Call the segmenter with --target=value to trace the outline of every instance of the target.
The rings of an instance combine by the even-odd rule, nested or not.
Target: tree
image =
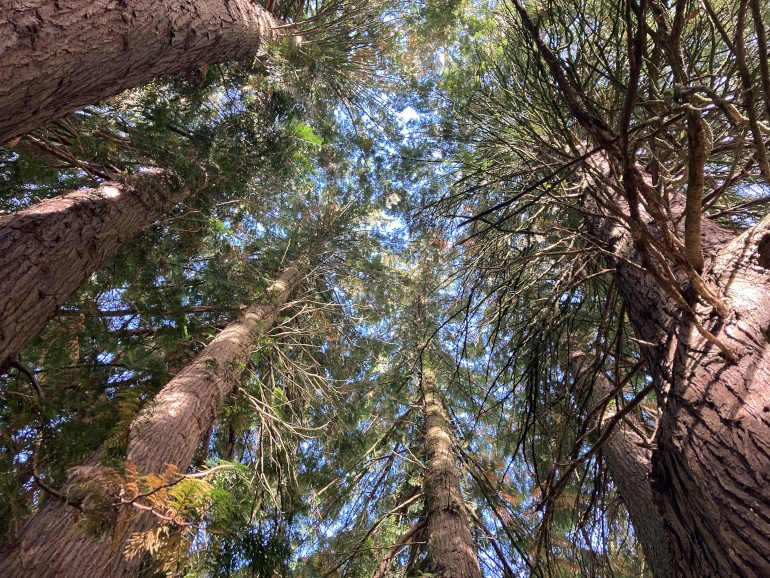
[[[371,191],[366,182],[366,172],[357,166],[354,158],[347,159],[320,149],[322,140],[309,126],[292,121],[293,116],[287,114],[293,100],[283,99],[277,89],[270,87],[268,99],[283,118],[274,126],[263,127],[259,116],[254,121],[253,106],[240,100],[231,104],[242,113],[228,117],[224,103],[215,102],[219,115],[215,127],[203,125],[196,139],[192,138],[184,145],[197,144],[205,155],[215,151],[206,161],[212,163],[206,168],[215,174],[206,177],[207,181],[227,187],[230,197],[217,197],[224,202],[213,204],[211,199],[190,198],[188,203],[177,211],[183,215],[177,222],[167,221],[152,230],[145,238],[134,240],[132,249],[139,250],[140,255],[121,255],[107,268],[91,278],[85,294],[70,302],[62,314],[65,320],[93,316],[116,320],[106,324],[111,330],[102,335],[87,335],[81,323],[79,335],[76,328],[74,352],[78,360],[68,364],[78,366],[80,349],[95,346],[92,354],[86,354],[83,365],[124,365],[118,380],[111,375],[104,384],[108,396],[113,396],[125,381],[141,380],[142,368],[134,366],[136,346],[126,344],[127,338],[144,340],[151,346],[161,365],[173,357],[185,359],[184,353],[178,357],[172,350],[195,349],[197,323],[188,317],[233,310],[233,301],[253,297],[255,280],[242,273],[254,269],[250,262],[259,255],[269,255],[268,261],[280,261],[302,255],[302,247],[310,247],[317,260],[311,264],[314,271],[320,270],[333,277],[333,269],[328,269],[328,261],[344,268],[346,255],[354,247],[365,255],[356,254],[357,259],[368,259],[373,246],[351,221],[372,210],[368,200]],[[53,367],[46,362],[49,353],[59,345],[44,339],[36,342],[29,354],[36,371],[48,377],[41,385],[47,393],[56,388]],[[74,421],[72,414],[50,406],[45,408],[55,414],[56,428],[49,428],[42,417],[36,429],[42,431],[45,442],[53,440]],[[186,479],[172,485],[176,472],[137,472],[135,465],[128,465],[127,475],[141,484],[160,475],[175,488],[184,487]],[[121,421],[142,405],[145,394],[135,390],[129,394],[124,390],[117,405],[123,405]],[[277,453],[264,455],[266,461],[283,460],[283,467],[278,471],[280,495],[284,496],[288,480],[279,478],[292,470],[291,459]],[[268,395],[268,401],[277,405],[277,410],[265,405],[261,415],[281,423],[287,409]],[[80,374],[66,387],[78,395],[93,389],[92,379],[80,380]],[[308,155],[316,161],[323,151],[323,163],[318,163],[341,178],[332,184],[325,184],[322,169],[315,168]],[[333,300],[339,295],[337,287],[318,290],[319,299],[332,301],[325,307],[334,311]],[[302,365],[296,365],[296,355],[289,352],[292,346],[287,346],[278,358],[285,360],[302,376]],[[324,312],[323,306],[309,307],[296,315],[304,318]],[[119,458],[120,448],[114,446],[114,436],[108,439],[110,459]],[[218,128],[236,137],[232,140],[212,138]],[[290,399],[296,399],[296,389],[302,390],[302,384],[292,384],[295,393],[291,393],[284,382],[282,386]],[[281,363],[269,363],[269,379],[275,379],[274,370],[281,371]],[[177,146],[162,140],[159,148],[155,137],[155,151],[162,147],[173,152]],[[108,345],[105,352],[100,346],[115,339],[116,334],[121,335],[117,349]],[[269,194],[274,181],[281,194],[272,203]],[[39,474],[28,480],[39,488],[46,487]],[[130,306],[130,310],[123,313],[113,309],[117,301]],[[211,423],[207,435],[205,429],[199,432],[205,447],[212,432]],[[149,112],[156,118],[168,112],[156,106]],[[120,572],[123,544],[119,542],[116,560]],[[231,532],[233,525],[221,521],[219,532]],[[277,531],[267,542],[281,544],[281,533]],[[322,128],[322,134],[333,137],[334,129],[327,125]],[[233,458],[236,439],[224,453]],[[320,372],[333,372],[334,363],[329,362]],[[95,546],[104,560],[105,542]],[[84,478],[76,473],[68,489]],[[321,338],[325,351],[337,351]],[[143,429],[136,427],[131,430],[141,439]],[[154,375],[162,375],[167,370],[156,366]],[[281,140],[281,129],[287,129],[289,138]],[[323,387],[316,387],[310,397],[325,391]],[[271,396],[280,399],[280,389],[275,389]],[[195,435],[184,437],[188,443],[194,443]],[[282,508],[294,500],[282,498]],[[332,316],[327,313],[324,322],[328,327]],[[353,184],[343,183],[342,174],[350,179]],[[178,366],[168,368],[173,375],[179,371]],[[40,448],[39,440],[34,454],[37,461]],[[246,517],[246,523],[254,523],[254,515]],[[267,163],[254,162],[264,158],[270,152]],[[99,288],[104,277],[113,279]],[[261,471],[259,475],[271,478],[270,472]],[[172,125],[178,131],[186,132],[172,121]],[[122,534],[125,539],[132,535],[132,530]],[[42,346],[43,355],[38,358],[38,346]],[[141,505],[146,506],[147,496],[143,496]],[[184,450],[195,453],[198,446]],[[285,432],[281,432],[280,438],[286,443]],[[45,522],[45,511],[38,514]],[[210,328],[219,328],[222,324],[218,323]],[[72,375],[71,367],[64,372]],[[179,289],[180,284],[191,289]],[[191,303],[211,303],[206,306]],[[312,282],[322,285],[318,278]],[[258,357],[253,361],[259,367]],[[35,406],[33,412],[43,409]],[[151,295],[158,290],[161,295]],[[50,484],[45,491],[53,489]]]
[[[187,366],[164,387],[151,405],[133,421],[129,435],[127,462],[143,475],[162,473],[170,467],[173,473],[186,471],[207,430],[212,428],[222,401],[232,390],[244,368],[256,340],[262,337],[274,322],[281,307],[292,293],[302,277],[297,268],[291,266],[268,288],[266,300],[246,309],[243,319],[227,327]],[[143,507],[139,494],[121,510],[114,531],[98,540],[71,530],[81,510],[88,510],[90,500],[74,497],[89,474],[80,473],[73,476],[54,500],[29,520],[16,541],[3,547],[3,573],[9,576],[22,575],[33,569],[40,576],[75,576],[86,572],[103,573],[114,576],[134,576],[141,561],[141,556],[123,557],[124,542],[135,533],[146,532],[159,522],[156,517],[165,514],[146,507],[137,514],[133,509]],[[101,450],[85,463],[97,472],[91,475],[98,480]]]
[[[425,532],[431,572],[444,577],[480,578],[481,574],[468,522],[465,503],[461,490],[452,450],[448,423],[439,392],[437,379],[428,365],[423,363],[421,382],[423,393],[425,424],[425,458],[427,466],[425,489],[428,499],[426,526]]]
[[[45,327],[58,310],[93,273],[128,240],[167,213],[187,195],[186,187],[169,171],[145,170],[122,182],[107,182],[94,189],[86,189],[45,201],[29,209],[0,218],[0,276],[2,280],[0,285],[0,371]]]
[[[125,90],[147,84],[155,78],[227,62],[254,58],[260,46],[272,44],[291,33],[270,12],[248,0],[229,2],[218,0],[195,4],[176,1],[159,3],[152,1],[97,5],[87,1],[62,6],[49,0],[40,0],[21,6],[6,2],[2,8],[3,65],[0,69],[0,143],[6,143],[27,132],[91,104],[96,104]]]
[[[649,446],[641,422],[631,413],[621,421],[617,421],[618,410],[607,404],[607,399],[614,396],[614,386],[603,373],[595,369],[589,357],[582,350],[571,354],[567,364],[579,391],[589,398],[588,413],[604,427],[597,427],[602,445],[593,447],[601,447],[611,475],[627,507],[645,557],[654,578],[666,578],[672,576],[672,569],[670,547],[664,528],[664,521],[655,505],[651,483],[652,466],[651,451],[644,446]]]
[[[19,521],[30,518],[19,539],[5,548],[29,568],[41,559],[16,556],[25,543],[92,559],[121,575],[142,564],[142,574],[162,571],[198,575],[384,575],[396,565],[403,574],[576,576],[668,576],[678,529],[651,505],[669,490],[646,483],[653,459],[665,455],[666,415],[675,410],[678,358],[666,365],[656,342],[672,327],[682,330],[670,342],[684,360],[695,351],[676,344],[697,333],[728,359],[735,345],[702,310],[724,298],[710,289],[714,244],[701,242],[705,259],[699,265],[686,192],[700,188],[693,152],[709,127],[724,135],[708,153],[721,221],[750,191],[725,177],[714,166],[744,167],[745,185],[759,154],[749,124],[717,88],[736,80],[724,51],[703,48],[726,34],[710,34],[686,13],[683,54],[710,54],[713,86],[693,86],[643,101],[627,147],[615,136],[631,77],[625,45],[637,6],[618,22],[612,0],[579,4],[558,0],[559,6],[527,6],[523,14],[455,1],[442,10],[427,6],[426,42],[402,41],[405,88],[393,101],[424,111],[425,133],[387,117],[369,101],[337,99],[371,89],[354,64],[365,52],[317,58],[324,48],[305,44],[308,72],[325,65],[343,72],[319,104],[327,119],[319,130],[285,112],[318,88],[313,74],[300,75],[260,56],[252,66],[202,67],[199,73],[142,89],[29,134],[0,157],[0,190],[10,211],[87,183],[93,188],[150,165],[179,176],[183,204],[92,272],[39,336],[14,360],[2,389],[0,456],[0,530],[12,535]],[[307,268],[306,294],[236,363],[206,362],[206,343],[239,327],[244,304],[260,302],[259,273],[301,258],[308,247],[324,251]],[[201,374],[225,373],[220,387],[190,379],[196,394],[210,392],[208,410],[171,426],[169,401],[193,368]],[[639,153],[639,174],[660,188],[633,216],[623,176],[629,149]],[[668,69],[649,51],[643,85],[659,93]],[[568,100],[543,43],[561,59],[579,106]],[[591,353],[590,369],[569,367],[567,354],[577,343]],[[96,542],[64,527],[83,509],[79,520],[105,536]],[[443,51],[445,26],[460,12],[465,20],[451,48]],[[463,226],[436,233],[435,217],[465,215]],[[664,45],[651,11],[639,29]],[[740,230],[757,223],[762,203],[754,203],[749,219],[730,223]],[[705,220],[700,232],[727,240],[725,232]],[[662,329],[642,326],[662,306]],[[340,41],[367,34],[355,22]],[[377,122],[392,129],[390,142],[372,127]],[[277,123],[259,122],[259,112],[275,112]],[[206,102],[195,115],[183,112],[195,100]],[[706,123],[699,138],[696,107]],[[689,150],[677,140],[692,131]],[[701,94],[718,104],[702,107]]]
[[[94,187],[51,198],[41,204],[3,217],[0,221],[0,242],[5,249],[0,268],[4,288],[0,311],[0,370],[6,366],[38,333],[91,274],[132,237],[170,213],[181,201],[196,203],[190,196],[212,203],[242,188],[261,166],[271,165],[280,179],[280,167],[287,156],[318,145],[294,138],[296,120],[307,113],[294,99],[285,98],[261,65],[233,68],[225,79],[222,70],[190,85],[182,81],[140,90],[105,110],[62,121],[48,131],[37,131],[21,141],[9,167],[56,159],[60,168],[86,173]],[[241,108],[235,112],[220,110],[220,118],[212,117],[217,107],[208,100],[218,89],[229,89],[236,83],[242,92],[227,108]],[[32,174],[32,183],[17,183],[38,190],[43,177]],[[227,154],[237,147],[243,149],[236,162]],[[224,164],[239,165],[239,171],[222,171]],[[271,96],[260,103],[255,95],[269,92]],[[256,87],[247,82],[262,80]],[[268,150],[273,157],[265,160]]]
[[[763,408],[768,406],[766,367],[767,286],[765,237],[770,223],[762,218],[767,172],[766,123],[770,99],[766,54],[767,11],[757,2],[705,4],[692,10],[684,0],[669,8],[659,3],[567,2],[542,9],[515,1],[479,25],[490,41],[472,50],[477,93],[464,92],[463,109],[474,121],[455,131],[466,145],[466,192],[445,200],[448,213],[467,215],[468,245],[491,247],[502,243],[526,258],[560,265],[554,284],[571,275],[554,257],[593,249],[605,262],[592,280],[584,268],[582,284],[596,283],[600,275],[612,274],[655,388],[661,412],[652,453],[653,497],[664,519],[676,575],[763,575],[769,572],[770,536],[764,518],[770,498],[761,474],[767,469],[768,422]],[[612,354],[602,332],[595,328],[598,346]],[[716,225],[718,219],[739,234]]]

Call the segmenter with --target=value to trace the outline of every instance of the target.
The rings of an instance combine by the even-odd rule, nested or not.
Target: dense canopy
[[[641,577],[770,576],[770,155],[770,8],[759,0],[462,0],[403,3],[354,0],[126,0],[121,3],[35,1],[0,5],[0,513],[0,575],[12,577],[142,576],[315,577]]]

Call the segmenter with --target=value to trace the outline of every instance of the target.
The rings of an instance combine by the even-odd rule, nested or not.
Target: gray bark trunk
[[[602,450],[608,469],[621,497],[625,503],[638,541],[642,548],[646,562],[654,578],[672,578],[673,573],[670,546],[663,519],[654,502],[650,476],[652,472],[651,450],[642,447],[644,441],[636,431],[643,431],[642,424],[630,413],[623,419],[633,423],[634,428],[621,421],[615,425],[611,433],[604,443]],[[569,361],[569,368],[576,382],[578,391],[589,391],[589,409],[595,407],[614,387],[603,373],[596,373],[588,356],[580,352],[573,355]],[[615,415],[616,409],[607,406],[602,415],[602,425]]]
[[[129,89],[146,84],[155,78],[194,69],[199,66],[253,58],[262,43],[272,43],[283,33],[275,28],[281,24],[270,13],[249,0],[69,0],[62,2],[51,0],[0,0],[0,144],[90,104],[95,104]]]
[[[96,189],[85,189],[43,202],[29,209],[0,218],[0,370],[32,340],[55,315],[57,310],[107,259],[118,251],[126,241],[167,213],[187,192],[168,172],[147,169],[124,183],[107,182]]]
[[[710,308],[692,300],[701,323],[737,355],[738,362],[730,365],[716,346],[705,340],[651,276],[629,264],[640,262],[627,229],[606,222],[594,227],[594,233],[611,253],[608,262],[615,268],[618,285],[637,336],[651,345],[642,346],[642,353],[652,373],[662,405],[662,417],[656,434],[652,476],[654,496],[669,536],[676,575],[698,578],[705,576],[770,576],[770,347],[767,339],[770,322],[770,218],[736,239],[704,218],[701,234],[706,260],[703,277],[719,287],[732,312],[723,321],[711,314]]]
[[[425,484],[428,498],[428,516],[426,522],[427,548],[433,574],[445,578],[482,578],[475,545],[472,539],[459,482],[459,478],[452,451],[448,425],[436,379],[431,370],[424,366],[422,378],[426,433],[425,444],[427,471]]]
[[[186,367],[164,387],[152,404],[135,419],[130,430],[127,462],[136,465],[140,473],[163,473],[167,464],[176,466],[181,473],[186,472],[203,436],[214,423],[221,403],[232,390],[250,356],[254,344],[274,322],[280,309],[296,287],[301,277],[296,267],[289,267],[269,289],[268,297],[261,303],[248,308],[243,318],[223,331]],[[128,559],[122,554],[126,541],[133,533],[146,531],[157,525],[158,519],[148,512],[133,511],[130,506],[124,506],[119,515],[118,529],[98,540],[72,529],[78,517],[78,510],[65,510],[59,502],[52,500],[26,523],[16,540],[0,549],[0,575],[9,578],[79,578],[85,576],[96,576],[108,578],[127,578],[135,576],[141,561],[141,555]],[[98,453],[89,461],[93,465],[98,464]],[[75,485],[72,479],[65,487]]]

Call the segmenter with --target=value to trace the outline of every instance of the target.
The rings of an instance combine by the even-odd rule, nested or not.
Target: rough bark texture
[[[275,28],[281,24],[267,11],[249,0],[98,0],[0,0],[0,144],[90,104],[94,104],[131,88],[143,85],[159,76],[175,74],[201,66],[254,57],[261,43],[274,42],[281,33]]]
[[[651,451],[641,446],[645,442],[636,431],[644,431],[636,416],[628,414],[621,422],[617,423],[601,448],[610,473],[619,493],[627,507],[638,541],[641,545],[645,560],[654,578],[672,578],[673,573],[670,547],[663,520],[654,502],[650,476],[652,472]],[[580,351],[569,359],[569,368],[575,379],[579,391],[590,391],[589,408],[593,408],[614,388],[605,375],[594,370],[590,357]],[[602,425],[611,419],[617,411],[612,407],[607,407],[602,414]],[[630,427],[623,421],[631,421],[635,428]]]
[[[425,484],[428,498],[428,516],[426,522],[427,547],[431,565],[431,573],[442,578],[481,578],[481,573],[473,540],[470,532],[458,475],[452,451],[447,421],[440,396],[436,379],[431,370],[423,367],[422,384],[424,397],[426,437],[425,444],[427,471]]]
[[[107,182],[96,189],[86,189],[46,201],[26,210],[0,218],[0,370],[41,331],[57,310],[96,270],[128,240],[170,210],[186,194],[183,188],[167,171],[145,170],[123,183]]]
[[[247,309],[244,317],[223,331],[187,366],[163,388],[151,405],[139,415],[131,426],[127,461],[136,465],[141,473],[163,473],[167,464],[176,466],[181,473],[187,470],[203,436],[215,422],[219,406],[235,384],[250,356],[254,342],[261,337],[274,322],[279,311],[299,282],[300,275],[296,267],[290,267],[271,287],[266,300]],[[127,578],[135,576],[141,561],[141,555],[127,560],[122,554],[126,539],[134,533],[148,530],[157,524],[157,518],[146,512],[131,511],[125,506],[120,518],[119,535],[111,534],[96,540],[71,529],[79,514],[76,510],[65,511],[60,503],[52,500],[28,521],[15,541],[0,549],[0,575],[9,578],[79,578],[85,576],[97,576],[107,578]],[[98,459],[93,456],[89,462],[98,463]]]
[[[628,230],[617,225],[594,224],[594,232],[612,255],[607,261],[616,269],[616,280],[637,336],[649,344],[641,349],[653,376],[662,405],[662,415],[655,440],[657,447],[653,454],[653,490],[658,508],[664,518],[677,576],[770,576],[770,348],[767,337],[770,323],[770,218],[736,239],[704,218],[701,234],[706,260],[703,277],[718,287],[731,307],[730,316],[720,321],[708,308],[691,299],[701,322],[739,357],[737,364],[728,363],[717,347],[705,340],[652,278],[629,263],[639,263]]]

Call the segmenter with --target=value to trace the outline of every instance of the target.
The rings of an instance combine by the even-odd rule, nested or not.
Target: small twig
[[[177,526],[189,527],[199,531],[204,530],[209,533],[219,535],[225,535],[225,532],[217,531],[200,525],[193,522],[187,522],[177,516],[169,516],[158,511],[152,506],[147,506],[134,502],[130,502],[131,506],[140,510],[148,512],[160,520],[171,523]]]
[[[172,487],[187,479],[194,479],[203,478],[221,469],[226,469],[234,467],[232,464],[223,464],[213,468],[192,474],[177,474],[180,476],[176,480],[161,485],[146,493],[137,494],[129,500],[120,499],[123,504],[134,504],[137,499],[150,497],[161,490]]]
[[[599,451],[612,433],[616,424],[627,414],[639,404],[650,392],[654,390],[654,384],[649,384],[626,405],[611,417],[607,422],[597,441],[589,451],[568,463],[566,471],[543,499],[537,509],[541,510],[556,498],[568,482],[571,475],[578,465],[586,461]]]
[[[753,207],[765,204],[770,203],[770,197],[764,197],[762,198],[756,199],[721,211],[716,213],[708,214],[705,216],[710,219],[714,219],[741,211]]]
[[[29,379],[32,385],[40,400],[44,400],[45,397],[40,384],[37,379],[34,373],[25,365],[21,361],[15,360],[10,360],[10,366],[13,367],[26,375]]]
[[[466,511],[470,513],[471,516],[479,527],[486,533],[490,544],[495,551],[508,576],[514,577],[515,573],[509,565],[505,557],[505,556],[497,542],[498,538],[494,537],[489,530],[489,529],[479,516],[473,511],[473,509],[466,506]]]
[[[396,554],[398,550],[406,545],[412,537],[423,529],[425,525],[425,522],[417,523],[393,545],[389,552],[383,560],[377,570],[373,578],[382,578],[386,575],[390,562]]]
[[[82,500],[70,500],[67,496],[48,486],[45,482],[41,481],[40,476],[37,471],[37,461],[42,438],[42,432],[38,431],[35,438],[35,442],[33,452],[31,457],[32,475],[35,482],[41,489],[61,502],[62,504],[71,506],[82,512]]]

